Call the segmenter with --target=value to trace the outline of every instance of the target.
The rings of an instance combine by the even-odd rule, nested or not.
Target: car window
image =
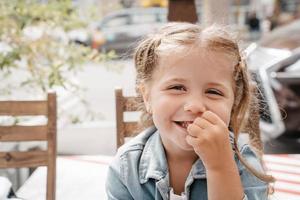
[[[293,22],[286,25],[284,25],[274,29],[274,30],[267,34],[259,41],[260,45],[267,47],[273,48],[288,49],[292,50],[298,48],[300,45],[300,33],[299,35],[300,29],[300,20],[298,19]]]
[[[158,13],[157,16],[157,21],[160,22],[166,23],[167,21],[167,17],[166,13]]]
[[[114,27],[123,26],[127,24],[129,24],[129,19],[128,15],[125,15],[121,16],[117,16],[113,18],[106,20],[102,25],[102,27]]]
[[[157,18],[155,14],[133,14],[132,17],[132,23],[135,24],[151,23],[153,23],[157,22]]]

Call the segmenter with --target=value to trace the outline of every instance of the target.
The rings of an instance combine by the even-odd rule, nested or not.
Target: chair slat
[[[47,195],[47,200],[54,200],[56,195],[56,184],[55,179],[51,178],[52,177],[56,177],[56,163],[57,145],[57,141],[56,143],[57,137],[56,133],[57,131],[57,123],[56,119],[57,113],[57,108],[56,95],[52,93],[49,93],[48,96],[48,118],[48,161],[47,176],[48,174],[47,181],[47,190],[46,197]]]
[[[22,152],[0,152],[0,168],[12,168],[31,167],[46,166],[48,162],[47,157],[47,151],[43,151],[39,150],[40,151],[34,150],[36,151]]]
[[[133,136],[138,133],[139,129],[139,127],[138,122],[124,122],[124,135],[125,137],[129,137]]]
[[[135,112],[139,111],[137,101],[139,97],[131,96],[126,96],[128,97],[123,96],[123,93],[121,88],[117,88],[116,90],[115,88],[115,93],[116,113],[116,127],[117,135],[116,140],[117,148],[124,144],[125,140],[125,138],[128,138],[136,135],[139,131],[139,125],[137,121],[133,122],[125,122],[124,119],[124,115],[123,117],[124,112]]]
[[[138,109],[137,103],[136,101],[137,97],[123,97],[124,101],[123,103],[124,107],[123,110],[125,111],[134,112],[132,111],[137,111]]]
[[[36,141],[47,140],[47,125],[35,126],[23,126],[16,125],[12,126],[0,126],[0,141],[8,142],[9,141],[13,142],[16,141]]]
[[[117,134],[116,141],[117,147],[120,147],[123,143],[124,145],[124,132],[123,117],[123,113],[124,105],[122,89],[118,88],[119,89],[115,89],[115,97],[116,115],[116,126]]]
[[[16,116],[27,115],[29,116],[34,115],[47,115],[47,101],[0,101],[0,115]]]

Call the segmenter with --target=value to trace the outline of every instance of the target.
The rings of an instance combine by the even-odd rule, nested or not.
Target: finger
[[[211,111],[207,111],[203,113],[201,117],[205,119],[211,123],[211,124],[216,125],[221,124],[219,123],[224,124],[224,122],[218,115]]]
[[[192,137],[199,137],[203,131],[203,129],[198,126],[194,124],[190,124],[187,128],[187,130],[188,134]]]
[[[186,138],[186,142],[194,148],[198,147],[199,145],[199,139],[191,136],[189,135],[187,135]]]
[[[211,123],[206,119],[202,117],[197,117],[194,121],[193,123],[203,129],[205,129],[213,125],[212,123]]]

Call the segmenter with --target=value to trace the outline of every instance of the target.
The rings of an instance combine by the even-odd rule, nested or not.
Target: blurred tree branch
[[[32,93],[43,94],[48,90],[60,87],[75,93],[80,90],[80,86],[71,80],[72,75],[82,69],[83,63],[90,61],[100,62],[108,60],[114,57],[113,53],[104,54],[85,46],[76,44],[75,42],[71,41],[68,35],[69,31],[80,28],[85,28],[88,24],[80,16],[78,10],[72,4],[72,0],[62,0],[42,2],[37,0],[0,0],[0,77],[1,81],[0,92],[1,96],[8,95],[16,89],[22,88]]]

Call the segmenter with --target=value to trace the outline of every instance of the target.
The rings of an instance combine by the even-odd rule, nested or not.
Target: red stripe
[[[271,172],[276,172],[281,173],[295,175],[300,175],[300,172],[290,172],[282,170],[276,170],[268,169],[267,171],[271,174],[273,173]]]
[[[65,159],[73,160],[83,162],[94,163],[96,164],[107,165],[111,162],[107,161],[102,161],[90,160],[86,160],[81,158],[75,157],[77,156],[71,156],[73,157],[69,156],[68,156],[66,157],[62,157]]]
[[[266,154],[265,156],[270,157],[276,157],[274,158],[279,157],[289,157],[292,155],[288,154],[278,154],[274,155],[270,154]]]
[[[274,176],[276,180],[275,185],[277,181],[277,184],[279,182],[286,183],[290,183],[299,185],[299,189],[300,187],[300,180],[298,181],[289,180],[285,179],[280,179],[275,176]]]
[[[286,166],[299,167],[299,171],[300,171],[300,164],[286,163],[285,163],[278,161],[266,161],[264,162],[268,165],[269,164],[278,164],[284,166]]]
[[[285,189],[275,188],[275,195],[276,193],[276,192],[280,192],[290,194],[296,195],[300,195],[300,191],[297,191]]]

